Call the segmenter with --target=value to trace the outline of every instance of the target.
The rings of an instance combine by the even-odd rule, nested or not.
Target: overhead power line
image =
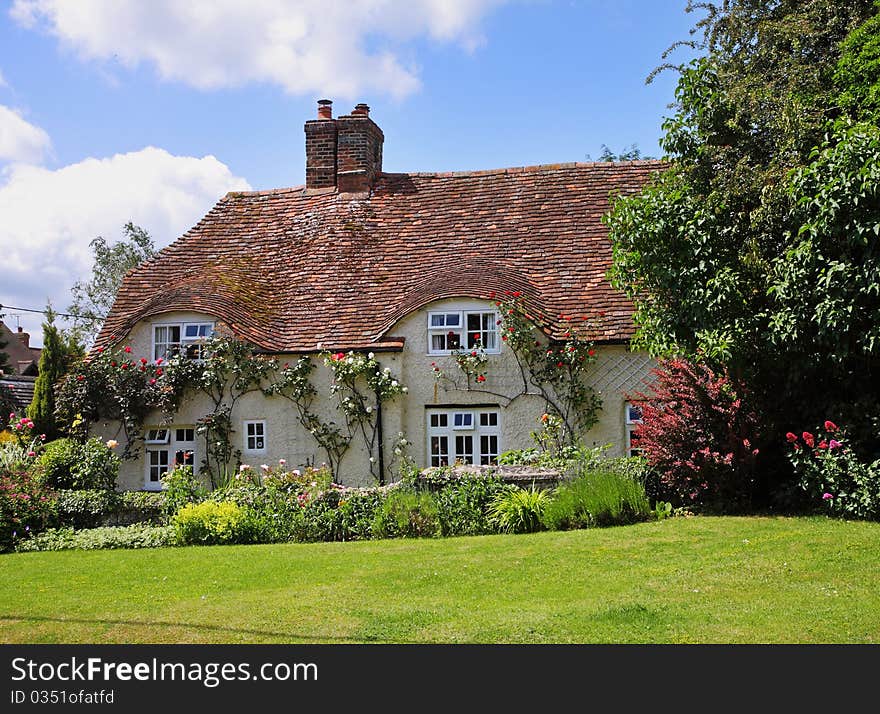
[[[41,310],[0,304],[0,311],[5,309],[10,310],[21,311],[33,313],[47,314],[47,310],[43,309]],[[56,316],[72,318],[77,317],[71,314],[53,311]]]

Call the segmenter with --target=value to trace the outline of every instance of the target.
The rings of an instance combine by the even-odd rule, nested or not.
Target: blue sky
[[[69,303],[69,287],[90,272],[89,241],[98,234],[115,241],[127,219],[145,227],[162,247],[184,233],[225,191],[300,185],[304,180],[303,122],[315,116],[315,99],[333,98],[335,114],[347,113],[361,100],[385,133],[384,168],[388,171],[446,171],[586,160],[600,156],[602,143],[617,151],[634,143],[646,154],[658,156],[662,120],[673,97],[675,75],[666,71],[649,86],[644,81],[670,43],[686,38],[696,18],[683,12],[687,0],[546,1],[464,0],[365,0],[357,2],[200,1],[83,0],[15,0],[0,4],[0,252],[0,304],[40,308],[50,299],[62,311]],[[21,313],[20,322],[39,341],[40,316]],[[6,323],[16,326],[15,310],[7,310]]]

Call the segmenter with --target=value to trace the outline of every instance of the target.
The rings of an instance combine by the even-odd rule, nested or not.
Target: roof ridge
[[[660,159],[638,159],[640,160],[612,161],[565,162],[511,167],[502,167],[490,169],[454,171],[426,172],[383,172],[382,176],[390,176],[441,177],[439,178],[456,177],[481,176],[525,173],[579,168],[644,166],[655,165],[659,166],[668,165],[670,162]]]
[[[298,185],[298,186],[269,189],[246,191],[230,191],[225,194],[223,198],[231,198],[270,195],[292,193],[305,191],[306,187],[305,185]]]

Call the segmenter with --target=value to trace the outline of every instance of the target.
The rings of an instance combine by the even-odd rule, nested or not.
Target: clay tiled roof
[[[561,336],[560,314],[590,315],[594,320],[588,337],[599,341],[625,341],[633,335],[632,303],[610,287],[605,276],[611,260],[611,249],[601,217],[609,208],[609,195],[638,191],[663,164],[654,161],[564,164],[474,172],[380,174],[370,195],[299,188],[227,194],[193,229],[126,277],[96,345],[102,346],[127,333],[137,321],[174,309],[202,311],[222,320],[238,336],[272,353],[334,348],[400,348],[403,343],[392,335],[395,324],[408,313],[432,301],[452,297],[488,298],[490,291],[519,290],[526,296],[528,308],[548,321],[550,337]]]
[[[8,390],[9,395],[19,411],[26,410],[29,406],[33,399],[36,377],[31,376],[13,375],[0,376],[0,389]]]

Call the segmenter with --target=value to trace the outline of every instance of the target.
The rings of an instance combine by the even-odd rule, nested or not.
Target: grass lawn
[[[447,539],[110,551],[31,553],[0,555],[0,642],[104,643],[153,642],[274,642],[683,643],[880,642],[880,524],[812,518],[720,518],[696,517],[600,530]]]

